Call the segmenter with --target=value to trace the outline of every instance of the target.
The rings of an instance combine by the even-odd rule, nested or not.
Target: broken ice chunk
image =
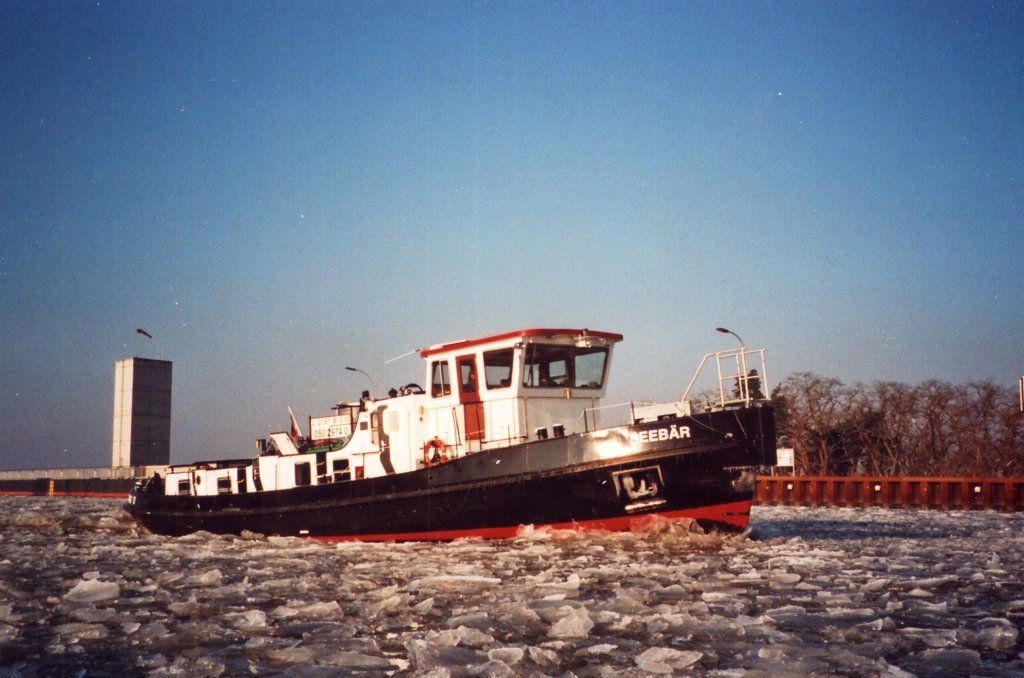
[[[786,659],[786,648],[783,646],[775,645],[771,647],[764,647],[757,650],[757,657],[775,662],[779,662]]]
[[[289,647],[277,647],[265,648],[263,651],[264,656],[273,663],[282,665],[295,664],[307,664],[312,662],[315,656],[313,648],[301,646],[291,646]]]
[[[1008,650],[1016,646],[1019,633],[1015,625],[1009,620],[1002,618],[984,618],[978,624],[979,629],[975,637],[979,644],[995,650]]]
[[[521,662],[525,653],[524,649],[519,647],[502,647],[490,649],[487,653],[488,659],[492,661],[499,661],[509,666],[515,666]]]
[[[506,664],[499,660],[490,660],[483,664],[469,667],[470,675],[485,676],[489,678],[514,678],[517,674]],[[450,671],[444,675],[452,675]]]
[[[585,607],[574,608],[568,606],[560,608],[559,612],[565,611],[564,615],[557,619],[548,632],[549,636],[555,638],[582,638],[587,636],[594,625],[589,613]]]
[[[528,651],[530,659],[539,666],[546,669],[552,668],[559,665],[559,658],[557,653],[550,649],[533,646],[529,646]]]
[[[801,575],[789,572],[773,572],[769,577],[769,584],[773,589],[784,588],[795,584],[801,580]]]
[[[959,578],[955,575],[944,575],[942,576],[914,580],[905,584],[908,588],[912,586],[916,589],[936,589],[944,587],[950,584],[954,584],[959,582]]]
[[[338,651],[325,654],[319,657],[319,661],[332,667],[350,669],[354,671],[371,673],[375,675],[383,675],[394,671],[396,667],[395,662],[383,657],[375,656],[356,651]],[[339,675],[338,671],[327,670],[320,674],[312,673],[307,675]],[[350,675],[346,672],[340,675]],[[289,672],[290,675],[295,672]]]
[[[503,582],[498,578],[475,575],[435,575],[421,578],[409,583],[407,588],[413,591],[426,589],[431,590],[449,590],[461,592],[470,592],[499,585]]]
[[[910,661],[901,664],[901,668],[916,674],[927,675],[960,676],[970,675],[978,669],[981,663],[980,653],[972,650],[956,649],[931,649],[912,655]]]
[[[91,606],[82,606],[72,611],[70,616],[76,621],[91,623],[104,623],[112,621],[117,617],[117,613],[112,608],[98,608]]]
[[[221,618],[227,625],[237,629],[254,629],[266,627],[267,623],[267,616],[265,611],[255,609],[244,612],[233,613],[222,615]]]
[[[336,600],[327,600],[329,601],[316,602],[304,604],[299,609],[299,617],[305,619],[328,619],[340,616],[340,607]]]
[[[896,628],[895,623],[890,617],[885,617],[880,619],[876,619],[870,622],[858,625],[859,628],[868,631],[891,631]]]
[[[948,601],[942,601],[938,603],[929,603],[922,600],[908,600],[905,606],[907,609],[920,614],[946,614],[948,611]]]
[[[956,646],[958,640],[957,631],[954,629],[932,629],[912,627],[906,627],[898,630],[898,633],[904,636],[917,639],[930,648],[943,648]]]
[[[213,569],[202,573],[185,578],[182,582],[182,586],[203,587],[208,587],[219,586],[223,578],[222,572],[218,569]]]
[[[169,630],[162,622],[153,622],[142,625],[137,631],[136,636],[132,639],[141,642],[147,642],[160,639],[172,635]]]
[[[877,616],[877,612],[871,608],[834,608],[830,607],[826,609],[827,617],[833,621],[860,621],[873,619]]]
[[[729,588],[731,589],[713,590],[703,591],[701,597],[704,602],[711,603],[733,602],[743,595],[744,591]]]
[[[635,657],[634,661],[640,670],[660,674],[671,674],[676,670],[683,670],[689,668],[703,657],[703,653],[695,651],[681,651],[670,648],[652,647]]]
[[[90,639],[100,639],[105,638],[109,635],[106,627],[101,624],[79,623],[78,622],[57,625],[53,630],[60,636],[65,639],[73,642]]]
[[[0,643],[5,643],[14,639],[18,636],[19,632],[18,628],[8,624],[0,622]]]
[[[866,583],[860,587],[860,591],[866,593],[880,591],[884,589],[890,584],[891,580],[887,578],[876,578]]]
[[[271,613],[272,616],[277,619],[290,619],[298,616],[299,612],[297,608],[286,605],[280,605],[274,609]]]
[[[475,664],[482,658],[478,653],[470,649],[442,644],[425,639],[417,639],[406,642],[405,646],[408,652],[408,659],[411,666],[417,671],[424,672],[436,667],[443,670],[436,675],[451,675],[450,671],[443,674],[444,669]]]
[[[65,601],[76,603],[92,603],[115,599],[120,596],[120,586],[114,582],[106,582],[95,579],[82,579],[64,597]]]
[[[466,647],[482,648],[494,644],[494,638],[491,636],[476,629],[465,626],[460,626],[452,631],[459,644]]]

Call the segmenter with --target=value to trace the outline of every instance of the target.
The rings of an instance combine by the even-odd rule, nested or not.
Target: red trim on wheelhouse
[[[464,349],[475,346],[517,338],[524,338],[540,336],[579,336],[585,332],[588,336],[602,339],[611,342],[618,342],[623,339],[623,335],[617,333],[580,329],[556,329],[533,328],[510,332],[477,339],[460,340],[425,348],[420,350],[421,357],[425,358],[438,353],[447,352],[457,349]]]

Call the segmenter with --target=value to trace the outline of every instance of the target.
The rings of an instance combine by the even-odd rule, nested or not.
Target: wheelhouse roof
[[[468,339],[445,343],[425,348],[420,351],[421,357],[426,358],[433,355],[458,350],[465,350],[481,345],[499,342],[504,342],[514,339],[518,340],[536,337],[567,337],[576,338],[582,335],[603,340],[609,343],[613,343],[623,340],[622,334],[584,329],[568,329],[530,328],[474,339]]]

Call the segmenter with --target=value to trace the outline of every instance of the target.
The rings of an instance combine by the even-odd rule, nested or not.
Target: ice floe
[[[748,535],[703,535],[691,525],[654,520],[637,532],[585,534],[524,528],[514,540],[463,540],[445,543],[329,543],[255,535],[160,537],[138,529],[115,500],[0,497],[0,676],[100,675],[147,676],[576,676],[708,675],[722,678],[789,675],[908,676],[1024,676],[1024,514],[758,507]]]

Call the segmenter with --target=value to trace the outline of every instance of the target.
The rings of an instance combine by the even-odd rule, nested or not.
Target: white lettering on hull
[[[689,426],[679,426],[673,425],[668,427],[637,432],[629,432],[630,443],[637,444],[660,442],[677,439],[688,439],[692,437]]]

